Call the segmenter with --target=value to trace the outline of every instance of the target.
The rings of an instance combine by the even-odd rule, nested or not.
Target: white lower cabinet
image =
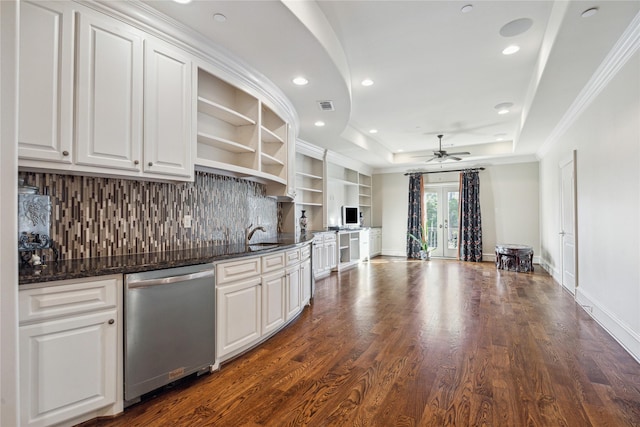
[[[370,241],[369,248],[370,252],[370,257],[379,256],[381,253],[382,243],[381,245],[382,232],[381,228],[372,228],[370,231]]]
[[[217,287],[217,340],[216,351],[218,358],[224,360],[226,356],[231,355],[237,350],[242,349],[259,339],[261,335],[261,278],[259,276],[253,278]]]
[[[19,293],[19,315],[20,387],[21,419],[24,426],[72,425],[100,416],[114,415],[123,411],[122,380],[122,275],[92,279],[72,280],[54,283],[47,287],[21,289]]]
[[[313,245],[314,245],[313,254],[313,273],[315,278],[319,278],[328,275],[331,271],[337,267],[337,234],[334,232],[316,233]]]
[[[244,352],[275,333],[298,314],[311,297],[311,278],[310,247],[307,245],[300,248],[271,252],[262,256],[254,256],[221,263],[216,266],[217,309],[216,322],[216,362],[221,363]]]
[[[287,287],[286,298],[287,302],[286,307],[286,319],[287,321],[296,316],[301,309],[301,291],[300,270],[300,266],[299,264],[286,269],[286,283]]]
[[[286,280],[282,270],[262,277],[262,333],[267,334],[276,330],[285,323],[285,302]]]
[[[303,306],[309,304],[312,294],[312,279],[311,264],[311,260],[308,256],[300,265],[300,272],[301,294],[301,305]]]

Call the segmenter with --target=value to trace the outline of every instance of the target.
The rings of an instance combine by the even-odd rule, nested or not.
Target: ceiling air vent
[[[323,111],[334,111],[335,109],[332,101],[328,100],[324,101],[318,101],[318,105],[320,110]]]

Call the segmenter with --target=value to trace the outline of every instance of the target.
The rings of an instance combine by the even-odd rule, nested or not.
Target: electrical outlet
[[[183,220],[183,226],[186,228],[191,228],[192,226],[192,217],[189,215],[184,215]]]

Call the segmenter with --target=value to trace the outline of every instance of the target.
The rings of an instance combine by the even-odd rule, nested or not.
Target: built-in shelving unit
[[[201,67],[197,72],[197,152],[195,162],[197,166],[235,174],[239,176],[260,178],[281,184],[287,184],[288,140],[288,124],[258,98],[214,75]]]
[[[359,207],[363,220],[363,226],[371,226],[371,217],[372,197],[372,193],[371,176],[360,173],[359,172],[358,177],[359,187],[358,185],[359,193]]]
[[[285,122],[266,106],[262,104],[261,115],[261,125],[260,130],[261,138],[261,170],[266,173],[277,177],[286,180],[287,148],[287,127]]]
[[[367,174],[368,170],[362,166],[355,164],[341,163],[342,159],[336,155],[327,156],[326,164],[327,176],[327,217],[329,226],[340,226],[342,221],[341,214],[341,206],[358,206],[362,215],[363,226],[371,226],[372,184],[371,176]]]
[[[315,147],[302,141],[298,141],[296,148],[296,162],[295,183],[296,193],[295,204],[296,218],[299,219],[304,209],[308,220],[307,230],[320,230],[326,228],[326,222],[324,212],[325,200],[324,157],[324,150]]]
[[[340,231],[338,234],[338,262],[336,268],[339,271],[355,266],[360,262],[360,231]]]

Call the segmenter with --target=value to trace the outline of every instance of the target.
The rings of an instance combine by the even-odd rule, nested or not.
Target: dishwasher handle
[[[178,282],[185,281],[202,278],[210,277],[214,277],[214,270],[208,270],[179,276],[173,276],[161,278],[145,279],[137,279],[131,280],[127,282],[127,286],[129,289],[136,288],[143,288],[160,285],[170,284]]]

